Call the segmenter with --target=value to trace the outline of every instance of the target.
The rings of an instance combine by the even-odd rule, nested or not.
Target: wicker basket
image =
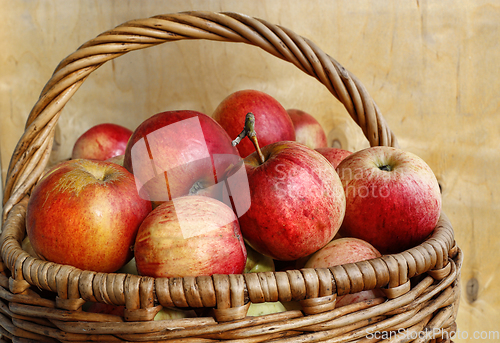
[[[40,178],[49,160],[56,123],[64,106],[88,76],[102,64],[127,52],[182,39],[202,39],[252,44],[292,64],[325,85],[360,126],[371,145],[397,146],[397,142],[375,104],[361,83],[337,62],[309,41],[285,28],[243,15],[234,13],[189,12],[129,21],[89,41],[61,62],[46,85],[27,120],[25,131],[12,155],[4,191],[4,207],[2,219],[0,293],[0,332],[4,340],[19,342],[113,341],[211,342],[220,341],[243,342],[307,342],[448,341],[447,334],[454,330],[460,294],[459,281],[462,253],[455,244],[453,228],[443,213],[431,237],[420,245],[402,253],[383,256],[377,259],[323,269],[306,269],[238,275],[214,275],[210,277],[154,278],[125,274],[92,272],[36,259],[21,249],[21,243],[25,235],[25,217],[30,191]],[[249,302],[279,301],[299,301],[303,309],[256,317],[246,317]],[[336,296],[381,287],[387,297],[335,308]],[[203,316],[195,318],[153,321],[153,317],[162,307],[203,308]],[[126,306],[124,316],[88,313],[82,310],[82,304],[89,301]]]

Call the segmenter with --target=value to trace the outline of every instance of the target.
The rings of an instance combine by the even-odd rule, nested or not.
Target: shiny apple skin
[[[312,255],[306,263],[304,268],[325,268],[377,258],[381,256],[380,252],[367,242],[356,238],[346,237],[333,240],[324,247]],[[384,296],[383,292],[379,289],[374,289],[341,296],[337,296],[336,307],[339,307],[362,301]]]
[[[295,131],[296,141],[305,145],[313,149],[322,148],[328,146],[326,134],[323,128],[316,118],[310,114],[302,110],[296,109],[287,109],[287,112],[292,120],[294,127]]]
[[[340,232],[342,236],[357,237],[370,243],[383,254],[398,253],[422,243],[435,228],[440,215],[442,201],[438,181],[428,164],[416,155],[410,152],[390,147],[371,147],[354,153],[344,159],[336,168],[343,185],[346,196],[346,214]],[[386,171],[378,168],[388,164],[392,170]]]
[[[246,265],[247,254],[237,218],[232,209],[225,204],[213,198],[203,196],[191,195],[177,198],[163,203],[154,209],[142,223],[137,236],[134,251],[137,269],[140,275],[156,277],[177,277],[222,274],[242,274]]]
[[[133,133],[125,151],[123,164],[125,168],[134,174],[142,196],[154,202],[155,206],[165,201],[184,195],[195,194],[203,189],[207,189],[216,184],[229,166],[237,163],[240,159],[237,149],[232,146],[230,137],[218,123],[210,117],[200,112],[187,110],[161,112],[149,118],[140,124]],[[215,197],[219,199],[219,194],[209,194]],[[154,168],[153,170],[151,156],[153,157]]]
[[[240,217],[240,227],[247,242],[255,250],[276,260],[290,261],[309,255],[327,244],[337,233],[345,213],[345,196],[338,176],[331,164],[319,153],[297,142],[285,141],[266,145],[262,150],[266,160],[263,164],[259,164],[256,152],[244,159],[250,187],[251,206],[249,210]]]
[[[74,144],[71,159],[94,159],[103,161],[119,155],[124,154],[128,140],[132,134],[131,130],[123,126],[111,123],[103,123],[92,127],[81,135]]]
[[[63,162],[53,167],[34,188],[29,200],[27,210],[27,233],[33,248],[37,255],[46,260],[57,263],[71,265],[80,269],[101,272],[114,272],[128,262],[133,256],[131,248],[134,243],[137,231],[141,222],[152,209],[151,203],[139,197],[132,174],[122,167],[113,163],[101,161],[78,159]]]
[[[262,147],[275,142],[288,140],[295,141],[295,130],[293,126],[293,122],[283,106],[274,98],[268,94],[257,90],[241,90],[231,94],[220,103],[215,110],[212,116],[226,131],[233,140],[241,133],[245,125],[245,118],[248,112],[254,113],[255,119],[255,130],[258,136],[260,146]],[[250,140],[246,137],[236,146],[242,159],[255,151],[255,150]]]
[[[333,166],[334,168],[338,168],[337,167],[343,159],[352,154],[352,152],[350,151],[338,148],[330,147],[325,147],[321,148],[316,148],[315,150],[322,154]]]

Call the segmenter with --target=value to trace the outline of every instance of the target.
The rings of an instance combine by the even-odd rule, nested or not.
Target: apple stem
[[[257,136],[255,130],[255,117],[253,113],[249,112],[245,118],[245,126],[241,133],[237,136],[235,140],[232,141],[232,145],[235,146],[240,143],[243,138],[247,136],[252,142],[256,150],[261,164],[265,162],[265,159],[259,146]]]

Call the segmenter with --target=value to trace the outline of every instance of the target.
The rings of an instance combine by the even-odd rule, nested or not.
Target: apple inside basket
[[[128,322],[152,320],[162,308],[194,308],[205,317],[209,308],[220,323],[246,317],[250,303],[282,303],[283,317],[273,317],[281,323],[292,320],[291,330],[337,318],[336,297],[371,292],[369,296],[344,301],[342,309],[366,326],[368,318],[393,318],[392,322],[380,328],[389,330],[399,323],[427,325],[440,312],[436,327],[451,328],[459,299],[456,291],[461,259],[461,252],[454,244],[452,227],[441,209],[439,186],[431,169],[422,159],[398,148],[397,141],[364,86],[349,72],[310,41],[282,27],[236,13],[189,12],[127,22],[86,43],[59,64],[27,119],[26,129],[11,159],[4,195],[2,257],[10,276],[8,287],[13,294],[26,292],[32,285],[54,294],[52,307],[77,312],[88,302],[124,306],[122,317]],[[89,74],[105,62],[133,50],[186,38],[219,40],[252,44],[292,64],[322,82],[343,104],[353,119],[359,124],[372,147],[355,153],[327,147],[314,117],[295,109],[288,110],[267,94],[251,89],[229,95],[210,116],[187,109],[158,113],[130,132],[123,156],[96,157],[80,155],[46,170],[56,123],[63,107]],[[427,314],[414,323],[396,314],[424,307]],[[25,234],[24,217],[28,237],[33,250],[32,257],[20,247]],[[311,322],[291,319],[328,313]],[[135,265],[122,270],[133,256]],[[60,330],[69,328],[57,321]],[[205,327],[195,335],[202,338]],[[363,337],[361,329],[352,336]],[[427,303],[435,295],[439,301]],[[83,315],[81,321],[91,320]]]

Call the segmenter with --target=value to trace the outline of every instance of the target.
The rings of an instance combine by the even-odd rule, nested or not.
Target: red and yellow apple
[[[327,147],[327,137],[325,132],[323,128],[316,118],[310,114],[304,111],[297,109],[288,109],[287,111],[294,125],[296,141],[305,145],[313,149]]]
[[[139,197],[133,176],[124,168],[113,163],[94,160],[77,159],[63,162],[55,166],[41,179],[32,192],[28,203],[26,225],[27,233],[33,249],[40,258],[57,263],[71,265],[81,269],[99,272],[114,272],[128,262],[133,256],[132,250],[139,225],[151,210],[151,203]]]
[[[295,130],[293,126],[293,122],[283,106],[274,98],[268,94],[255,90],[241,90],[231,94],[222,101],[215,110],[212,116],[226,131],[233,140],[240,134],[245,124],[245,120],[247,113],[252,112],[255,116],[255,130],[258,134],[261,147],[275,142],[288,140],[295,141]],[[247,140],[243,140],[237,147],[242,159],[255,151],[251,142]]]
[[[360,238],[370,243],[383,254],[400,252],[422,243],[425,239],[434,229],[440,216],[441,206],[441,195],[437,179],[428,164],[415,154],[399,149],[388,147],[371,147],[354,153],[345,158],[337,167],[337,171],[345,191],[346,199],[346,213],[340,232],[341,236]]]
[[[129,129],[119,125],[110,123],[103,123],[92,127],[81,135],[74,144],[71,159],[85,159],[106,160],[115,156],[124,154],[127,143],[133,132]]]
[[[177,277],[222,274],[240,274],[244,271],[247,255],[237,218],[232,209],[222,202],[209,197],[194,195],[175,198],[156,207],[145,219],[140,226],[135,243],[134,251],[137,269],[140,275],[156,277]]]
[[[352,152],[347,150],[338,148],[330,147],[322,147],[324,148],[320,148],[314,149],[323,155],[332,164],[334,168],[337,168],[338,164],[346,157],[352,154]]]
[[[335,266],[367,260],[382,256],[371,244],[362,240],[354,238],[347,237],[333,240],[324,247],[312,255],[306,263],[304,268],[327,268]],[[336,307],[339,307],[358,302],[383,296],[382,290],[377,289],[358,292],[353,294],[349,294],[337,297]]]
[[[236,148],[232,146],[230,137],[218,123],[207,115],[194,111],[182,110],[180,111],[170,111],[159,113],[147,119],[137,127],[130,139],[126,149],[123,164],[125,168],[134,174],[141,196],[152,201],[157,205],[180,196],[198,194],[210,195],[220,199],[221,185],[217,186],[221,178],[230,166],[238,163],[241,159]]]
[[[320,153],[299,143],[291,141],[286,141],[269,144],[261,149],[265,160],[261,163],[256,152],[244,158],[250,189],[251,202],[249,210],[239,218],[241,230],[248,244],[257,251],[276,260],[290,261],[309,255],[326,245],[336,234],[342,222],[345,210],[345,197],[341,182],[334,168]],[[239,199],[235,198],[236,206]]]

